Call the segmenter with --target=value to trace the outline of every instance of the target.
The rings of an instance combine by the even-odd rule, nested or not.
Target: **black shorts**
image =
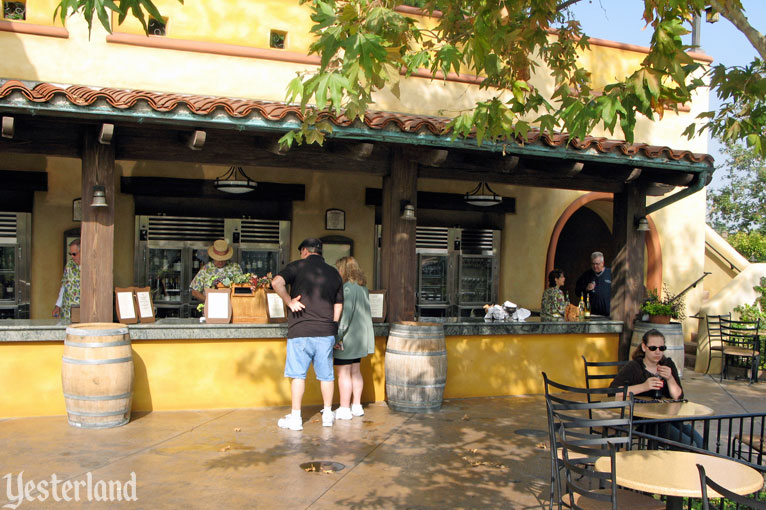
[[[360,363],[361,359],[362,358],[350,359],[342,359],[334,358],[334,365],[336,366],[349,365],[356,363]]]

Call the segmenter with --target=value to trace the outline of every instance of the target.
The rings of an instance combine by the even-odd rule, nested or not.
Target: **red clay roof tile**
[[[17,91],[30,102],[41,103],[51,102],[57,94],[63,97],[72,104],[83,107],[92,105],[99,100],[103,100],[116,109],[130,109],[141,101],[156,112],[167,113],[182,105],[194,114],[202,116],[210,115],[220,108],[231,118],[241,118],[254,115],[270,121],[282,121],[289,115],[302,119],[299,106],[276,102],[234,98],[217,97],[107,88],[97,88],[73,85],[64,87],[48,83],[39,83],[31,87],[21,81],[8,80],[0,84],[0,101]],[[551,147],[562,147],[568,145],[579,150],[595,149],[599,153],[619,153],[629,156],[641,155],[654,159],[666,158],[670,160],[713,164],[713,158],[707,154],[699,154],[684,150],[675,150],[662,146],[652,146],[641,143],[630,144],[624,141],[588,136],[581,140],[577,139],[570,140],[567,134],[548,135],[532,129],[525,140],[517,140],[518,143],[545,145]],[[426,130],[435,135],[444,134],[444,130],[450,119],[443,117],[376,111],[368,111],[364,118],[364,124],[371,130],[399,130],[408,134]],[[337,126],[349,126],[353,123],[345,116],[336,117],[328,114],[324,116]]]

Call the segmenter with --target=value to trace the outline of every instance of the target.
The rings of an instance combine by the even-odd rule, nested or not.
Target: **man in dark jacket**
[[[591,255],[591,269],[587,270],[578,278],[575,288],[575,292],[578,299],[582,297],[589,300],[592,314],[606,316],[610,316],[611,285],[612,277],[610,268],[605,267],[603,252],[593,252]]]

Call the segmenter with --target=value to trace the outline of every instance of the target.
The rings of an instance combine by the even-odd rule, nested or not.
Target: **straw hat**
[[[208,254],[211,260],[222,261],[228,260],[232,257],[233,253],[233,249],[225,239],[219,239],[214,242],[213,245],[208,248]]]

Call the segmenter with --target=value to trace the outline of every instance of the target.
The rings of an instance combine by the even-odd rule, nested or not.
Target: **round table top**
[[[688,402],[635,402],[634,407],[633,416],[649,419],[686,418],[709,416],[714,415],[714,410],[704,405],[686,401]]]
[[[746,495],[760,490],[765,483],[762,474],[750,467],[733,460],[698,453],[662,450],[633,450],[616,452],[616,481],[619,486],[655,494],[684,497],[701,497],[699,474],[695,464],[701,464],[705,469],[707,476],[724,487],[740,495]],[[601,457],[595,464],[595,470],[604,472],[609,470],[610,457]],[[708,497],[721,497],[714,490],[708,489]]]

